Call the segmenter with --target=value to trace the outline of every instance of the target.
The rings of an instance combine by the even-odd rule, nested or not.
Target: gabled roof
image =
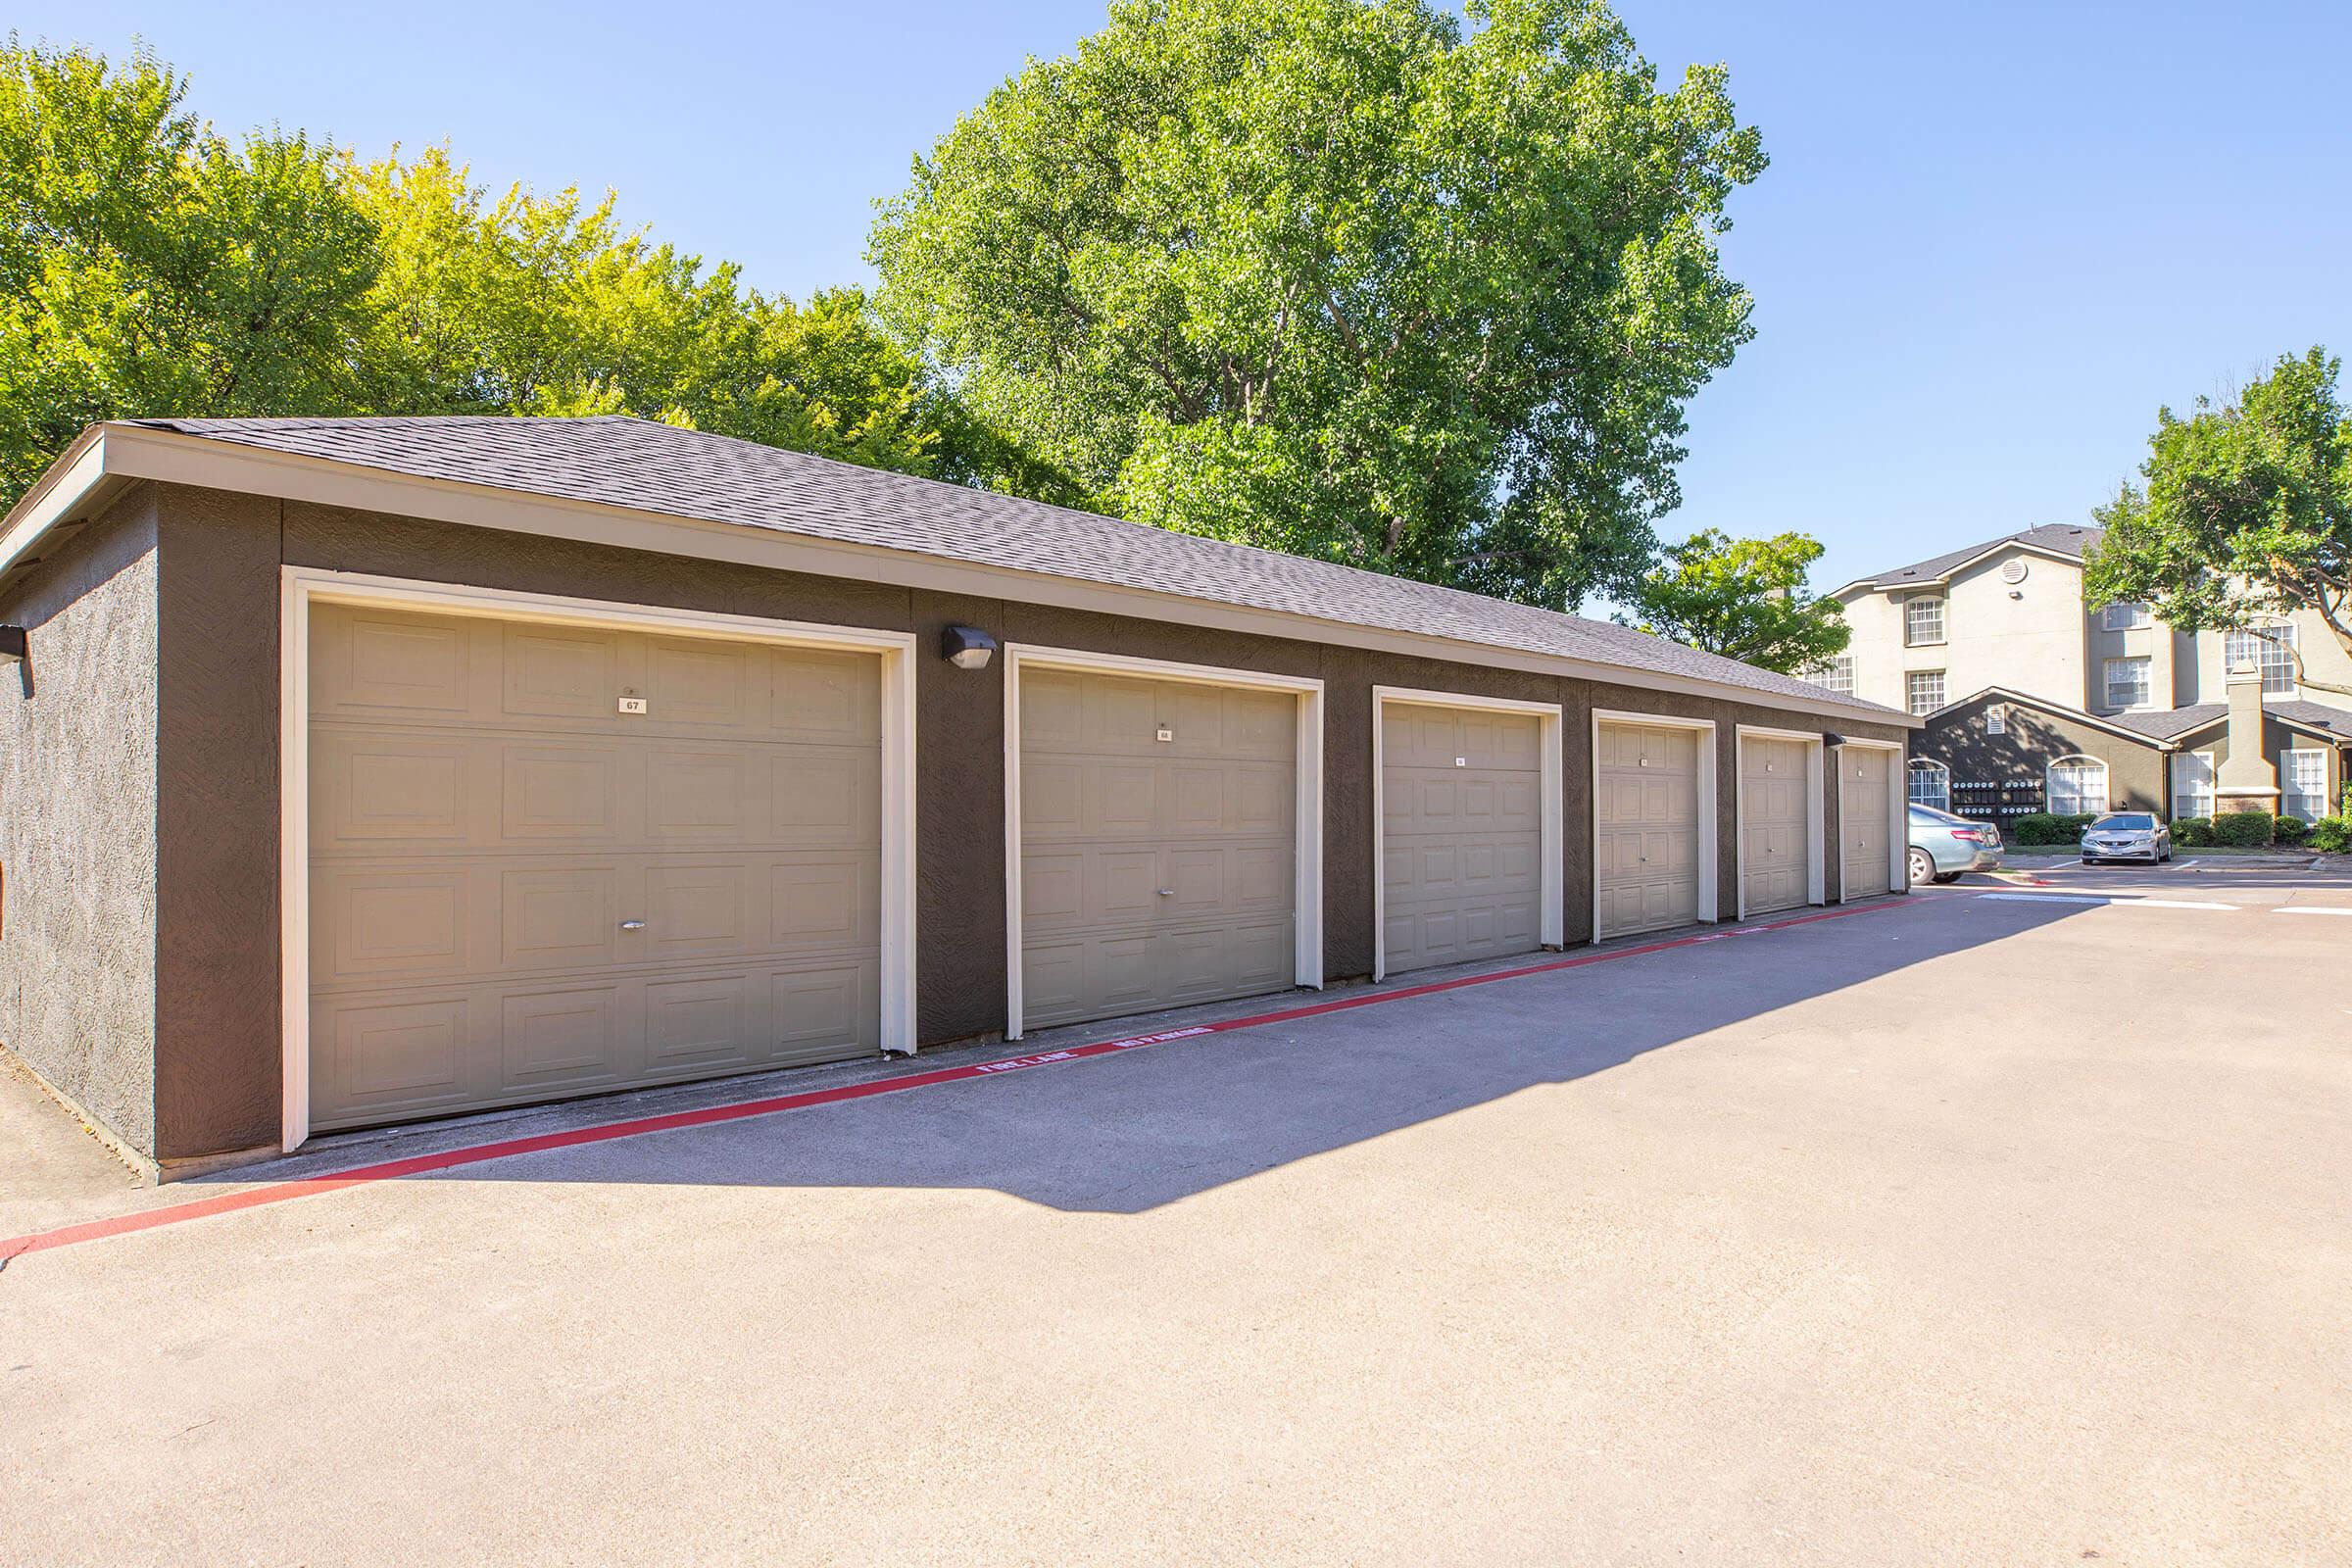
[[[2168,710],[2138,710],[2101,716],[2060,703],[1993,685],[1947,704],[1927,715],[1928,722],[1989,700],[2034,709],[2152,745],[2160,750],[2176,750],[2182,739],[2227,721],[2227,703],[2208,703]],[[2341,743],[2352,743],[2352,712],[2302,700],[2265,702],[2265,713],[2295,728]]]
[[[1520,667],[1706,693],[1911,727],[1908,714],[1617,625],[1331,563],[1299,558],[637,418],[454,417],[155,419],[92,426],[0,525],[0,575],[22,561],[48,525],[88,513],[101,484],[147,476],[316,500],[336,487],[366,496],[336,505],[465,521],[525,517],[503,525],[609,542],[619,527],[658,526],[670,552],[749,558],[745,535],[828,542],[832,573],[905,582],[942,580],[941,563],[966,564],[958,588],[1060,603],[1116,592],[1138,601],[1122,612],[1180,619],[1187,604],[1250,612],[1254,628],[1310,641],[1364,641],[1367,628],[1436,657],[1477,661],[1483,651],[1516,656]]]
[[[2018,548],[2059,559],[2080,562],[2088,548],[2097,542],[2103,530],[2088,525],[2045,524],[2016,532],[1993,540],[1854,580],[1835,591],[1834,597],[1857,589],[1884,590],[1941,582],[1960,569],[2003,550]]]

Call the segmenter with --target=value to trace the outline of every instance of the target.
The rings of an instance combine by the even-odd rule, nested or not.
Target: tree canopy
[[[1824,552],[1822,544],[1792,531],[1762,540],[1738,540],[1710,528],[1667,550],[1662,564],[1642,578],[1633,593],[1633,609],[1614,617],[1656,635],[1777,671],[1793,672],[1816,666],[1846,648],[1851,634],[1837,601],[1809,595],[1808,568]]]
[[[0,51],[0,498],[12,499],[90,421],[146,416],[627,412],[887,468],[1052,492],[1055,479],[957,404],[916,358],[880,330],[858,289],[827,290],[803,303],[747,288],[732,264],[712,267],[616,222],[613,198],[484,192],[443,147],[368,164],[329,143],[269,130],[230,140],[186,111],[184,78],[145,56],[115,66],[98,55],[11,43]]]
[[[1145,521],[1562,608],[1638,576],[1654,557],[1653,522],[1676,505],[1684,403],[1750,336],[1748,295],[1725,274],[1716,247],[1728,196],[1765,167],[1757,132],[1737,122],[1721,68],[1695,68],[1665,92],[1618,21],[1598,0],[1472,0],[1466,23],[1420,0],[1114,0],[1107,26],[1061,59],[1033,63],[959,122],[881,209],[870,245],[883,318],[948,370],[961,399],[1104,511]]]
[[[2352,426],[2337,390],[2340,363],[2316,346],[2302,355],[2282,355],[2270,371],[2224,405],[2200,397],[2185,419],[2161,408],[2139,486],[2124,484],[2116,500],[2095,514],[2105,532],[2086,563],[2085,591],[2095,602],[2143,602],[2178,630],[2245,629],[2259,633],[2274,616],[2314,610],[2348,653],[2352,653]],[[2298,647],[2284,644],[2301,683],[2352,696],[2352,687],[2309,678]]]

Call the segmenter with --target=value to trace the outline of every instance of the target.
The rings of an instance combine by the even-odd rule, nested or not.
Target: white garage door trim
[[[1562,705],[1417,689],[1375,686],[1373,690],[1372,736],[1374,952],[1374,982],[1387,978],[1386,926],[1384,710],[1391,702],[1446,708],[1482,710],[1535,715],[1540,721],[1541,849],[1539,894],[1539,941],[1542,946],[1555,949],[1564,945],[1564,882],[1563,865],[1564,807],[1562,795]]]
[[[1908,891],[1908,806],[1905,748],[1901,743],[1841,737],[1838,744],[1841,754],[1848,750],[1872,750],[1884,753],[1886,767],[1889,816],[1887,841],[1889,861],[1887,889],[1890,894],[1900,894]],[[1841,879],[1840,903],[1851,902]],[[1842,817],[1843,794],[1840,790],[1840,812]]]
[[[914,729],[914,634],[606,602],[287,565],[281,567],[280,647],[280,847],[282,1077],[281,1144],[290,1152],[310,1136],[310,1002],[309,667],[311,606],[319,602],[514,620],[672,632],[679,635],[880,654],[882,662],[881,768],[880,1042],[884,1053],[907,1054],[915,1048]]]
[[[1719,919],[1718,871],[1720,828],[1718,811],[1717,726],[1716,720],[1630,710],[1596,709],[1592,710],[1589,739],[1588,860],[1597,834],[1600,787],[1600,729],[1605,722],[1697,731],[1697,768],[1695,812],[1698,822],[1696,922],[1703,925]],[[1591,942],[1600,942],[1601,901],[1597,867],[1588,867],[1591,884]]]
[[[1736,725],[1736,794],[1735,814],[1736,877],[1738,919],[1746,919],[1745,805],[1744,742],[1751,737],[1799,743],[1806,747],[1806,791],[1808,802],[1807,905],[1826,905],[1826,809],[1824,742],[1822,733],[1747,724]]]
[[[1323,680],[1219,666],[1201,665],[1080,650],[1006,643],[1004,648],[1006,959],[1007,1008],[1005,1039],[1018,1040],[1024,1034],[1020,728],[1020,675],[1025,667],[1042,667],[1296,693],[1298,699],[1296,853],[1294,905],[1295,985],[1322,989],[1323,910]]]

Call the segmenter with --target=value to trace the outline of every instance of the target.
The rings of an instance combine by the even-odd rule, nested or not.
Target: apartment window
[[[2173,817],[2211,817],[2215,803],[2215,755],[2210,752],[2177,754],[2173,760]]]
[[[1909,712],[1915,716],[1928,714],[1943,707],[1945,700],[1945,672],[1940,670],[1929,671],[1912,671],[1907,674],[1907,704]]]
[[[2061,815],[2103,813],[2109,807],[2107,765],[2100,760],[2080,755],[2057,760],[2049,764],[2046,773],[2046,808],[2049,812]]]
[[[2143,657],[2105,660],[2106,702],[2110,708],[2139,708],[2148,706],[2151,700],[2151,660]]]
[[[1987,734],[1997,736],[2005,735],[2007,731],[2006,720],[2006,709],[2004,705],[1993,705],[1986,710],[1985,719]]]
[[[1940,596],[1915,596],[1907,601],[1905,607],[1906,644],[1913,646],[1939,644],[1945,641],[1945,602]]]
[[[1854,688],[1854,657],[1850,654],[1842,654],[1832,658],[1811,672],[1811,679],[1831,691],[1850,695]]]
[[[2278,623],[2255,630],[2234,630],[2227,633],[2225,645],[2226,671],[2250,662],[2261,669],[2263,694],[2292,696],[2297,689],[2292,651],[2297,645],[2297,628],[2290,623]]]
[[[1932,760],[1914,759],[1908,763],[1907,794],[1910,805],[1949,811],[1951,797],[1950,774],[1948,767]]]
[[[2145,629],[2152,624],[2151,612],[2146,604],[2125,602],[2107,605],[2102,612],[2102,625],[2104,630],[2115,631]]]
[[[2285,751],[2280,757],[2281,813],[2312,823],[2327,813],[2327,787],[2328,760],[2325,751],[2311,749]]]

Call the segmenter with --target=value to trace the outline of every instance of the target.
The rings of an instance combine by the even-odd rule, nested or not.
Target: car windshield
[[[2093,825],[2093,830],[2116,831],[2145,831],[2153,829],[2155,822],[2153,816],[2145,813],[2116,813],[2098,819]]]

